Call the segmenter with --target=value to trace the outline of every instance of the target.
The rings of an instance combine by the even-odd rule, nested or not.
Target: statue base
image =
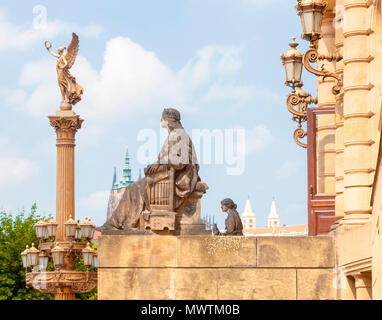
[[[72,105],[70,103],[66,102],[62,102],[60,106],[60,110],[64,111],[68,111],[72,110]]]

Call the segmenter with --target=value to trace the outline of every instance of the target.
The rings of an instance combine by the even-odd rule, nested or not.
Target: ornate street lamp
[[[42,251],[41,250],[39,257],[39,265],[42,271],[46,271],[48,262],[49,261],[49,257],[46,252]]]
[[[95,253],[93,249],[92,250],[88,241],[86,248],[85,247],[82,251],[84,263],[85,266],[92,266],[93,264],[93,259],[94,253]]]
[[[64,257],[65,249],[60,246],[58,242],[56,242],[56,244],[54,248],[51,251],[52,256],[55,268],[60,269],[64,264]]]
[[[94,268],[98,268],[98,254],[96,250],[93,255],[93,260],[92,267]]]
[[[81,128],[83,120],[72,109],[72,105],[81,100],[82,87],[76,84],[74,78],[62,86],[65,88],[59,110],[55,111],[55,115],[49,116],[50,125],[54,128],[56,135],[57,161],[56,208],[56,219],[51,218],[47,223],[41,220],[35,224],[36,235],[40,240],[39,247],[40,251],[35,248],[28,248],[21,253],[23,264],[27,271],[29,267],[36,266],[39,257],[40,271],[45,273],[43,278],[36,270],[26,273],[26,287],[33,287],[43,293],[54,294],[56,300],[75,300],[75,294],[88,292],[97,286],[97,272],[81,271],[76,271],[76,259],[82,255],[82,251],[86,246],[86,242],[82,241],[81,235],[89,239],[92,237],[95,227],[91,221],[86,221],[84,225],[78,225],[75,221],[74,178],[74,161],[75,137],[77,130]],[[79,48],[79,40],[77,35],[73,32],[71,43],[66,48],[72,60],[69,64],[73,65]],[[45,272],[50,258],[53,259],[55,271]],[[51,49],[52,45],[48,40],[44,46],[53,56],[58,57]],[[74,98],[67,88],[76,85],[77,96]],[[86,257],[92,261],[94,256],[90,254]],[[60,75],[61,70],[56,69]],[[69,213],[73,216],[68,217]]]
[[[80,221],[79,219],[76,226],[75,235],[75,240],[80,240],[82,239],[81,232]]]
[[[47,230],[46,223],[43,219],[40,219],[35,225],[35,229],[37,238],[41,241],[41,240],[46,239],[46,234]]]
[[[96,226],[91,220],[91,218],[89,218],[89,222],[90,222],[92,227],[91,230],[90,239],[93,239],[94,234],[96,227]]]
[[[56,236],[56,232],[58,224],[57,223],[52,217],[46,224],[47,230],[47,234],[48,238],[52,239],[54,240]]]
[[[291,49],[281,55],[281,60],[285,68],[286,78],[285,85],[291,87],[292,91],[287,98],[287,108],[293,115],[292,120],[298,122],[298,126],[293,135],[295,142],[300,146],[306,148],[307,144],[298,141],[308,135],[302,128],[302,122],[307,121],[307,110],[309,104],[317,104],[317,98],[313,98],[310,94],[301,89],[303,83],[301,80],[302,66],[311,73],[322,78],[334,78],[335,84],[332,88],[332,92],[335,96],[341,94],[343,86],[342,76],[327,70],[322,65],[320,70],[314,68],[310,63],[315,63],[319,60],[338,61],[342,60],[342,55],[337,52],[324,55],[318,54],[318,41],[321,37],[321,29],[322,17],[328,4],[320,0],[298,0],[296,8],[301,19],[303,33],[302,38],[310,42],[310,48],[304,55],[296,49],[295,37],[290,45]]]
[[[285,69],[286,78],[285,85],[293,88],[297,87],[301,87],[303,84],[301,78],[303,63],[302,64],[303,55],[300,51],[295,48],[299,45],[295,42],[295,38],[293,36],[292,41],[289,45],[291,48],[283,54],[282,53],[280,57]]]
[[[65,222],[66,236],[69,238],[74,238],[75,236],[77,225],[77,223],[73,219],[71,215],[70,218]]]
[[[322,17],[324,13],[327,6],[327,3],[320,0],[299,0],[296,6],[297,10],[301,20],[302,30],[303,30],[302,39],[305,39],[311,42],[313,42],[321,38],[321,27]]]
[[[38,263],[39,250],[34,247],[34,243],[32,243],[32,247],[28,250],[28,254],[29,266],[32,267],[36,266]]]
[[[81,232],[81,236],[84,238],[89,240],[92,239],[93,233],[94,235],[95,226],[88,217],[85,217],[84,222],[80,223]]]
[[[29,259],[28,257],[29,247],[30,246],[26,245],[26,248],[21,254],[23,266],[26,270],[29,266]]]

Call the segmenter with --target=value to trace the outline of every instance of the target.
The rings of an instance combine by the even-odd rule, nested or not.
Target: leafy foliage
[[[33,204],[30,215],[26,216],[24,211],[18,214],[14,217],[4,211],[0,212],[0,300],[28,300],[32,299],[39,300],[46,300],[54,298],[51,295],[43,294],[31,288],[26,288],[25,277],[25,270],[22,265],[21,252],[25,250],[26,245],[34,243],[37,248],[39,241],[35,234],[33,226],[40,218],[36,213],[36,204]]]
[[[37,207],[35,202],[31,208],[31,212],[27,216],[23,210],[14,217],[10,214],[0,210],[0,300],[50,300],[55,298],[50,294],[44,294],[32,288],[26,288],[25,273],[22,263],[21,256],[21,252],[25,250],[26,245],[30,245],[34,243],[37,249],[39,242],[34,230],[34,224],[41,218],[37,213]],[[75,295],[77,300],[97,300],[97,288],[87,293]],[[82,259],[80,258],[77,265],[77,270],[85,270]],[[53,263],[50,259],[47,270],[49,271],[53,270]]]

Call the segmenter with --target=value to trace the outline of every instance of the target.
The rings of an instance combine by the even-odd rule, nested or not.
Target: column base
[[[75,300],[75,292],[74,294],[70,287],[61,287],[63,288],[58,288],[56,293],[55,294],[55,300]]]
[[[360,226],[364,225],[368,223],[371,216],[371,214],[369,213],[351,213],[353,214],[348,214],[344,216],[345,217],[340,220],[340,225],[342,225],[352,227]]]

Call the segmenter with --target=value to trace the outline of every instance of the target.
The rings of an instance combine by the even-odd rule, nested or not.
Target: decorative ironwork
[[[301,126],[301,123],[299,123],[298,127],[294,132],[293,137],[296,144],[304,148],[307,148],[307,144],[303,143],[300,141],[298,140],[304,138],[306,135],[307,137],[307,132],[304,131]]]
[[[311,64],[321,61],[337,62],[344,58],[339,52],[319,55],[318,50],[318,40],[322,38],[321,29],[322,18],[327,7],[327,3],[323,1],[309,0],[298,0],[296,8],[301,19],[302,31],[302,38],[310,42],[310,49],[303,55],[297,48],[298,44],[294,40],[288,45],[292,48],[280,57],[285,68],[286,76],[286,80],[285,85],[292,88],[292,92],[288,95],[286,104],[288,109],[293,115],[292,120],[298,122],[298,127],[294,132],[293,136],[296,143],[300,146],[306,148],[306,144],[299,141],[308,134],[303,129],[301,124],[307,120],[307,115],[308,105],[313,103],[317,104],[317,98],[314,98],[309,94],[302,90],[303,83],[301,80],[302,66],[308,71],[318,77],[322,77],[322,79],[331,78],[335,79],[335,84],[332,88],[332,92],[337,98],[342,96],[343,90],[343,76],[327,70],[322,62],[320,70],[313,67]]]
[[[338,54],[327,56],[319,55],[317,49],[314,44],[303,56],[303,64],[306,70],[313,74],[317,76],[322,76],[324,81],[325,78],[332,78],[336,80],[336,84],[332,87],[332,93],[337,96],[341,91],[343,87],[343,81],[341,76],[335,73],[329,71],[324,68],[323,64],[320,71],[312,67],[310,63],[315,63],[319,60],[323,60],[328,56],[331,62],[332,60],[339,61],[342,59],[342,56]]]

